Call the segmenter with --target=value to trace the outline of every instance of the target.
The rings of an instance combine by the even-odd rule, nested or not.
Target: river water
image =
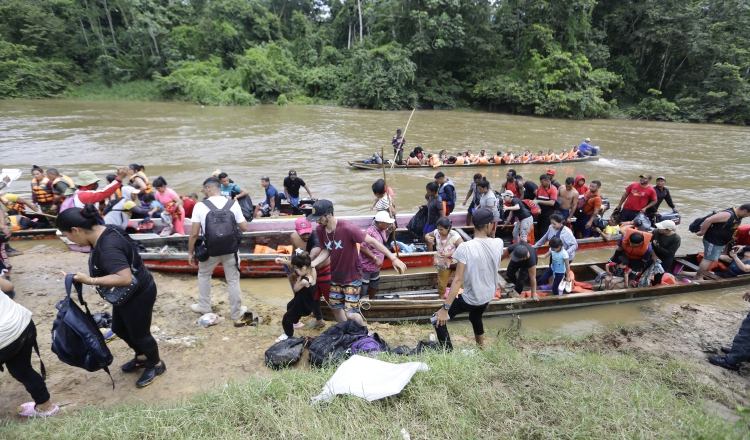
[[[3,168],[23,168],[24,176],[10,188],[22,195],[29,195],[30,166],[55,167],[74,178],[79,171],[89,169],[103,177],[119,165],[133,163],[144,164],[151,180],[160,175],[180,194],[199,192],[202,181],[217,169],[227,172],[236,183],[248,188],[254,201],[262,200],[261,176],[269,176],[277,189],[290,169],[295,169],[316,197],[332,199],[338,214],[352,215],[366,213],[374,200],[369,186],[383,173],[350,169],[346,160],[363,159],[384,148],[389,157],[390,141],[397,127],[405,128],[411,112],[387,112],[316,106],[204,107],[181,103],[103,102],[41,100],[37,101],[0,101],[0,147]],[[583,173],[589,181],[596,179],[603,183],[602,192],[616,203],[626,187],[645,172],[665,177],[684,224],[678,229],[683,239],[682,252],[702,251],[700,240],[686,230],[691,220],[710,211],[750,202],[746,189],[750,172],[750,129],[744,127],[619,120],[570,121],[466,111],[416,111],[406,131],[407,147],[422,146],[427,152],[467,150],[511,151],[570,148],[588,137],[603,149],[599,162],[555,166],[557,180]],[[525,316],[524,328],[582,333],[602,324],[639,322],[645,319],[644,304],[697,301],[728,307],[744,307],[735,290],[682,296],[649,302]],[[423,201],[425,184],[431,180],[435,170],[389,170],[388,183],[394,190],[399,211],[411,211]],[[288,286],[281,280],[245,280],[243,288],[271,303],[284,304],[288,299]],[[469,168],[447,172],[457,185],[460,199],[465,196],[474,173],[482,172],[492,184],[503,181],[506,168]],[[537,181],[547,166],[531,165],[517,167],[518,173]],[[590,262],[609,257],[611,251],[580,252],[577,261]],[[494,324],[505,325],[500,318]]]

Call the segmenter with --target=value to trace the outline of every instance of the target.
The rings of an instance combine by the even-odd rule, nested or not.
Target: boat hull
[[[577,163],[598,161],[600,156],[588,156],[582,158],[572,159],[563,161],[547,162],[516,163],[506,164],[501,164],[491,163],[482,165],[478,164],[467,164],[463,165],[445,164],[435,168],[454,168],[477,167],[514,167],[530,165],[549,165],[560,164]],[[378,170],[395,168],[402,169],[427,169],[434,168],[429,165],[403,165],[377,164],[366,164],[361,161],[348,161],[349,166],[356,169],[369,170]]]

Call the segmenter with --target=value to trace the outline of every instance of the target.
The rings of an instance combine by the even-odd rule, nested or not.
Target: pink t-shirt
[[[167,188],[163,193],[159,192],[158,190],[154,191],[155,198],[164,205],[165,209],[171,202],[175,201],[175,198],[179,198],[178,194],[171,188]],[[180,212],[182,212],[184,217],[184,209],[180,206]]]
[[[337,225],[335,230],[330,233],[326,232],[325,227],[318,225],[316,231],[321,248],[325,247],[330,253],[331,265],[331,282],[340,285],[347,284],[362,278],[362,268],[359,258],[359,244],[365,241],[366,234],[350,222],[343,220],[337,220]]]
[[[374,262],[374,261],[360,251],[359,258],[364,272],[369,273],[374,273],[382,270]],[[381,231],[375,225],[371,225],[365,230],[366,234],[375,238],[378,242],[385,243],[387,239],[385,231]],[[362,247],[365,247],[373,253],[376,257],[382,261],[384,257],[383,254],[375,249],[369,244],[362,242]]]

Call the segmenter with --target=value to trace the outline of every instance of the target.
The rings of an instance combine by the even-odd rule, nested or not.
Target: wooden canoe
[[[477,164],[456,165],[452,164],[444,164],[437,168],[446,168],[483,167],[513,167],[529,165],[539,165],[543,166],[551,164],[559,164],[576,163],[598,161],[600,156],[588,156],[585,157],[561,161],[549,162],[514,163],[510,164],[501,164],[491,163],[483,165]],[[348,165],[356,169],[371,170],[382,170],[385,166],[386,170],[391,168],[391,164],[366,164],[362,161],[348,161]],[[393,168],[406,169],[427,169],[434,168],[429,165],[394,165]]]
[[[558,310],[604,304],[614,304],[651,299],[666,296],[687,293],[731,288],[750,284],[750,274],[724,279],[714,276],[698,283],[679,284],[571,294],[543,297],[539,301],[523,298],[497,299],[491,300],[483,316],[486,317]],[[437,281],[435,272],[424,274],[392,275],[382,275],[378,297],[374,300],[365,300],[362,305],[362,313],[367,320],[375,322],[393,322],[406,321],[427,322],[434,312],[445,302],[437,297],[436,287]],[[592,264],[586,263],[576,263],[571,266],[578,280],[591,282],[603,268],[606,262]],[[697,265],[696,254],[679,256],[677,260],[694,270]],[[334,319],[329,307],[323,307],[323,314],[328,319]],[[455,319],[468,319],[468,314],[460,314]],[[538,275],[542,275],[542,270],[537,270]],[[499,272],[504,277],[504,269]]]

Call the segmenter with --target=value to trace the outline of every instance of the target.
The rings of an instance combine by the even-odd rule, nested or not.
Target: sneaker
[[[190,307],[193,312],[201,314],[211,313],[211,310],[205,310],[201,308],[200,308],[198,304],[192,304]]]
[[[38,412],[35,407],[36,407],[35,402],[29,402],[21,405],[18,409],[18,415],[22,417],[33,418],[39,417],[44,418],[52,416],[58,413],[60,407],[56,406],[51,410],[46,412]]]
[[[245,306],[241,306],[239,317],[240,318],[238,318],[234,320],[235,324],[239,323],[244,317],[247,312],[247,307]]]
[[[286,334],[282,334],[274,341],[277,343],[288,339],[288,336]]]
[[[142,375],[136,383],[136,387],[141,388],[145,387],[149,385],[155,381],[159,376],[163,375],[166,371],[166,365],[162,359],[161,365],[153,366],[146,366],[144,371]]]
[[[12,248],[6,244],[6,253],[8,257],[23,255],[23,251],[17,250]]]
[[[739,371],[739,364],[732,364],[727,362],[726,357],[714,356],[708,356],[707,360],[712,364],[726,369],[732,371]]]
[[[304,327],[306,325],[300,321],[296,322],[298,323],[293,324],[293,328],[295,329],[299,329]]]
[[[140,360],[136,358],[135,358],[130,361],[122,366],[121,368],[123,372],[132,372],[138,369],[141,369],[146,368],[147,360]]]
[[[731,350],[731,348],[729,347],[722,347],[724,346],[720,347],[720,351],[726,354],[729,354]]]

